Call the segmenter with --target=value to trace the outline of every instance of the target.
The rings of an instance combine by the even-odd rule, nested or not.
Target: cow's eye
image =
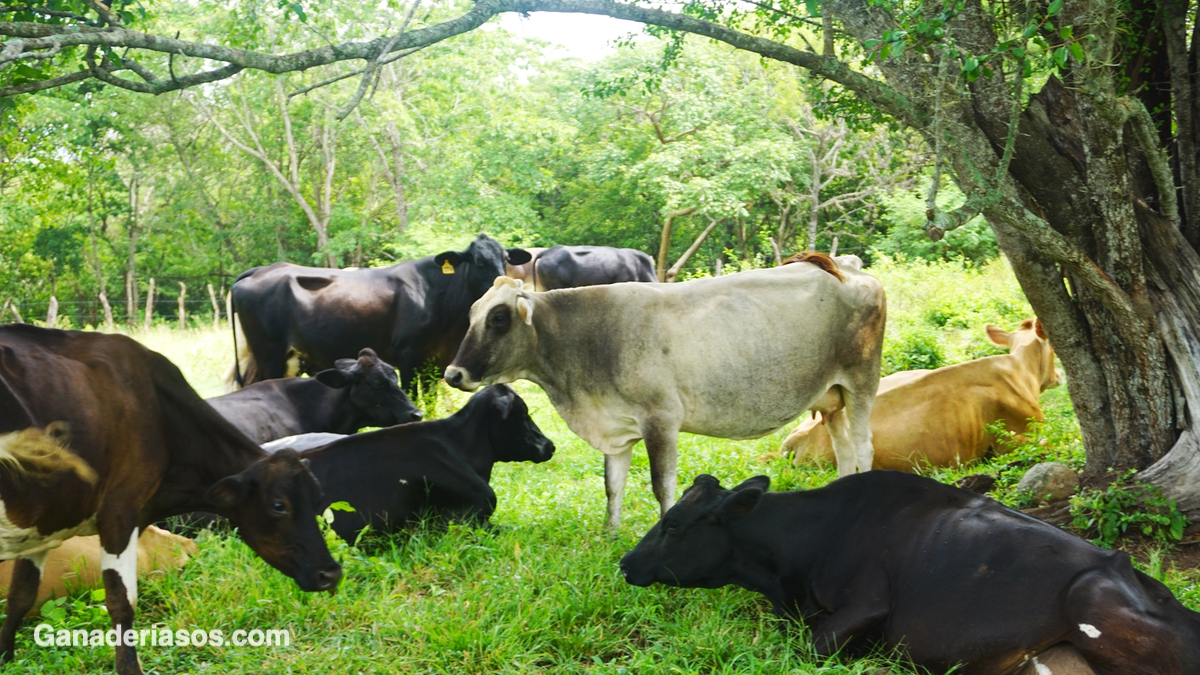
[[[499,327],[507,324],[509,317],[507,313],[503,312],[498,312],[493,314],[491,318],[491,325]]]
[[[678,524],[672,521],[664,523],[664,531],[668,534],[672,534],[678,530]]]
[[[286,515],[288,512],[286,503],[282,501],[275,501],[272,505],[272,509],[274,513],[282,515]]]

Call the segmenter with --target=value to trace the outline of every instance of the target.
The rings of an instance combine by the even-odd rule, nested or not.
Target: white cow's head
[[[537,338],[533,320],[535,301],[534,294],[525,291],[521,282],[507,277],[497,277],[491,289],[472,305],[470,313],[470,326],[451,365],[445,371],[446,383],[465,391],[473,391],[483,385],[511,382],[519,378],[536,357]]]

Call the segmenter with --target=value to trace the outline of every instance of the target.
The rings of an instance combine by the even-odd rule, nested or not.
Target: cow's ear
[[[443,266],[447,263],[454,267],[456,267],[462,263],[464,259],[462,254],[460,252],[450,251],[446,251],[435,256],[434,261],[438,266]]]
[[[755,487],[749,487],[744,489],[733,490],[720,506],[720,514],[726,520],[737,520],[745,517],[751,513],[758,504],[764,493],[762,489]]]
[[[321,371],[315,375],[315,379],[325,385],[331,388],[338,389],[346,387],[350,385],[353,379],[349,373],[338,368]]]
[[[208,489],[205,494],[205,500],[220,509],[228,509],[234,507],[244,499],[248,492],[248,486],[245,480],[239,475],[232,475],[219,481]]]
[[[518,248],[511,248],[506,250],[507,262],[512,265],[521,265],[527,263],[532,260],[532,255],[524,249]]]
[[[998,346],[1007,347],[1010,343],[1010,333],[1009,333],[990,323],[985,326],[985,331],[989,339]]]
[[[1036,336],[1040,339],[1047,339],[1044,331],[1043,324],[1039,318],[1035,320],[1034,327]]]
[[[355,359],[345,358],[335,360],[334,367],[341,370],[348,370],[354,367],[359,362]]]
[[[494,404],[495,410],[499,413],[502,420],[506,420],[511,412],[515,396],[515,392],[510,389],[503,394],[495,399]]]
[[[528,298],[524,297],[518,297],[516,305],[518,313],[526,325],[532,325],[532,319],[534,308],[532,301]]]
[[[765,492],[769,489],[770,483],[770,477],[763,475],[759,475],[746,480],[731,489],[734,491],[738,491],[746,489],[755,488]]]

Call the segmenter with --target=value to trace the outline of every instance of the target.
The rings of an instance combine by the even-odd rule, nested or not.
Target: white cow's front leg
[[[632,459],[632,446],[617,454],[605,454],[605,477],[607,500],[607,528],[614,531],[620,528],[623,495]]]
[[[106,605],[120,641],[116,647],[116,668],[119,675],[141,675],[142,671],[137,658],[135,646],[125,642],[126,633],[133,630],[134,608],[137,597],[137,557],[138,528],[133,527],[126,542],[105,540],[102,532],[101,568],[106,592]],[[115,554],[110,549],[120,549]]]
[[[677,443],[678,429],[665,425],[647,425],[643,432],[650,464],[652,485],[655,496],[660,506],[660,516],[664,515],[674,505],[677,482]]]

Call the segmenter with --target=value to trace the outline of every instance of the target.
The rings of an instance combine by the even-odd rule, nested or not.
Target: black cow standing
[[[334,368],[318,372],[313,378],[282,378],[260,382],[223,396],[207,399],[208,403],[249,438],[260,444],[292,435],[321,432],[350,434],[365,426],[385,427],[417,421],[423,416],[399,386],[395,369],[381,361],[372,349],[362,349],[357,359],[338,359]]]
[[[544,462],[552,457],[555,444],[544,436],[530,417],[525,403],[509,385],[492,385],[475,394],[461,410],[444,419],[415,423],[349,436],[327,445],[299,453],[320,483],[323,493],[321,509],[334,502],[345,501],[355,509],[354,513],[336,512],[332,529],[352,543],[367,522],[377,531],[392,532],[430,515],[452,520],[486,521],[496,508],[496,497],[489,484],[493,464],[498,461]]]
[[[540,253],[533,266],[534,288],[539,291],[627,282],[657,282],[653,260],[646,253],[633,249],[602,246],[572,246],[556,245]]]
[[[465,250],[447,252],[382,268],[343,270],[304,267],[282,262],[249,270],[240,275],[231,289],[234,307],[250,353],[245,370],[235,364],[234,377],[239,385],[288,376],[288,357],[299,355],[302,371],[312,373],[334,367],[337,359],[354,357],[363,348],[371,348],[386,362],[398,367],[404,388],[410,388],[417,371],[432,362],[439,373],[450,363],[468,327],[470,305],[490,288],[495,277],[505,274],[505,263],[522,264],[530,259],[524,249],[504,249],[496,241],[481,233]]]
[[[1057,528],[1007,508],[986,497],[919,476],[891,471],[874,471],[840,478],[821,490],[765,494],[770,479],[761,475],[727,491],[712,476],[702,475],[620,563],[629,584],[713,588],[734,584],[765,594],[778,614],[800,619],[812,627],[812,641],[819,657],[843,648],[856,655],[878,644],[902,649],[918,664],[939,673],[964,663],[964,675],[1071,673],[1189,675],[1200,673],[1200,615],[1184,607],[1163,584],[1132,568],[1128,554],[1102,549]]]

